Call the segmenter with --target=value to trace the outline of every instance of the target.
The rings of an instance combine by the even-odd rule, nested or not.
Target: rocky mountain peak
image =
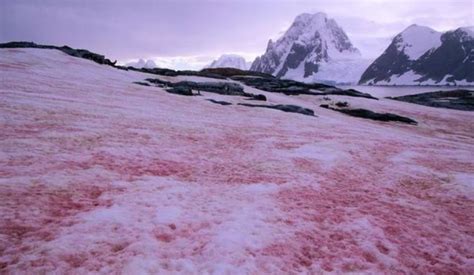
[[[317,75],[328,63],[335,64],[338,60],[357,59],[361,58],[360,52],[354,47],[343,29],[339,26],[335,20],[328,17],[325,13],[320,12],[314,14],[304,13],[297,16],[287,31],[275,42],[270,40],[265,53],[254,61],[251,67],[251,70],[272,74],[278,77],[297,79],[303,81],[313,82],[317,80],[322,81],[339,81],[326,74],[323,79],[317,77]],[[357,79],[348,80],[344,78],[343,82],[355,82]],[[358,65],[356,70],[361,70]],[[338,70],[328,69],[333,72]],[[355,75],[350,73],[346,75]]]
[[[434,30],[428,27],[416,25],[411,25],[395,37],[392,42],[382,55],[373,62],[362,75],[359,84],[391,85],[470,85],[474,80],[474,71],[471,66],[474,61],[474,41],[471,27],[465,27],[443,33]]]

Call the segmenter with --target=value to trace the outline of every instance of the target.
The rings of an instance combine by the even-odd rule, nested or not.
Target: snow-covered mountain
[[[216,60],[215,60],[210,64],[205,67],[206,68],[235,68],[243,70],[248,70],[250,67],[250,65],[242,56],[234,54],[223,54]]]
[[[384,85],[468,85],[474,84],[474,27],[459,28],[455,30],[444,33],[438,32],[428,27],[415,25],[411,25],[393,39],[391,43],[381,56],[376,59],[367,69],[363,74],[359,82],[361,84]]]
[[[139,59],[138,61],[134,62],[132,62],[126,63],[126,66],[129,66],[137,68],[156,68],[157,66],[153,60],[149,60],[145,61],[144,59]]]
[[[296,17],[293,23],[283,36],[275,42],[269,41],[265,54],[257,58],[251,66],[251,70],[272,74],[278,77],[287,78],[308,82],[354,83],[358,81],[362,73],[371,62],[363,59],[362,60],[359,50],[353,46],[347,35],[334,19],[330,19],[325,13],[321,13],[311,14],[305,13]]]

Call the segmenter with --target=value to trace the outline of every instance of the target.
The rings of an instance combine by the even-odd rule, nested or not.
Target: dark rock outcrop
[[[266,100],[266,97],[263,95],[257,95],[246,93],[241,85],[237,83],[229,82],[196,82],[190,81],[170,82],[155,78],[149,78],[145,80],[154,84],[159,87],[168,88],[167,91],[172,93],[188,95],[191,95],[192,91],[196,91],[198,95],[203,91],[223,95],[236,96],[240,96],[247,97],[251,99],[262,100]]]
[[[151,83],[156,85],[156,86],[164,88],[169,87],[175,86],[174,85],[174,83],[167,81],[162,80],[157,78],[148,78],[144,80],[147,81]]]
[[[175,86],[165,90],[169,93],[175,94],[188,96],[192,96],[194,95],[191,88],[184,86]]]
[[[415,120],[405,117],[390,113],[378,113],[365,109],[359,109],[333,108],[326,104],[322,104],[320,107],[332,110],[346,114],[350,116],[357,117],[374,120],[381,121],[387,121],[385,122],[393,121],[416,125],[417,123]]]
[[[372,99],[377,99],[369,94],[360,92],[353,89],[344,90],[336,87],[317,83],[306,83],[290,80],[274,78],[243,76],[233,76],[231,79],[244,83],[244,84],[264,91],[278,93],[282,93],[286,95],[313,95],[317,96],[334,95],[339,95],[357,97],[362,97]]]
[[[273,78],[273,76],[272,75],[254,71],[243,70],[235,68],[205,68],[200,71],[200,73],[207,74],[216,75],[224,77],[241,76],[249,76],[268,77]]]
[[[137,81],[132,83],[143,86],[151,86],[149,83]]]
[[[395,100],[418,104],[433,107],[453,109],[459,110],[470,111],[474,111],[474,90],[470,90],[458,89],[460,90],[446,91],[440,91],[424,93],[412,95],[403,96],[395,97],[387,97],[394,100]]]
[[[340,108],[343,108],[348,107],[349,103],[348,105],[348,102],[339,102],[341,101],[337,102],[336,101],[335,105]]]
[[[199,91],[204,91],[223,95],[244,96],[252,96],[249,94],[245,93],[243,87],[237,83],[225,82],[198,82],[186,81],[182,81],[173,84],[173,86],[189,87],[191,89]]]
[[[145,80],[156,85],[160,87],[170,87],[172,88],[179,87],[198,91],[196,92],[204,91],[224,95],[238,96],[253,97],[253,94],[246,93],[241,85],[237,83],[227,82],[203,82],[181,81],[175,83],[158,79],[153,79],[149,78]]]
[[[228,105],[232,105],[232,103],[224,101],[220,101],[212,99],[207,99],[207,101],[217,104],[226,106]]]
[[[266,96],[262,94],[257,94],[259,95],[254,95],[250,98],[248,100],[264,101],[268,100],[267,99]]]
[[[264,105],[254,104],[238,103],[238,105],[250,107],[254,107],[267,108],[274,109],[286,112],[297,113],[310,116],[314,116],[314,111],[310,109],[294,105],[286,105],[282,104],[276,105]]]

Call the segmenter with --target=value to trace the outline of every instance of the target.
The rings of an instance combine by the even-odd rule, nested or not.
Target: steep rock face
[[[294,22],[284,35],[275,42],[269,41],[265,54],[257,58],[253,63],[250,69],[254,71],[262,72],[275,75],[280,78],[287,78],[309,82],[317,81],[344,82],[354,82],[354,79],[343,79],[327,73],[322,77],[321,71],[325,71],[329,72],[334,71],[327,67],[337,66],[341,66],[341,62],[347,60],[361,60],[361,56],[359,50],[354,47],[341,27],[337,24],[335,20],[328,18],[326,14],[322,13],[310,14],[304,14],[297,16]],[[360,69],[357,65],[345,70],[357,69],[361,73],[364,68]],[[347,76],[351,76],[354,74],[348,73]],[[356,81],[360,75],[358,73]]]
[[[471,27],[458,29],[444,33],[437,32],[427,27],[412,25],[396,36],[383,54],[372,63],[362,75],[359,84],[390,85],[416,85],[420,84],[429,85],[442,85],[451,84],[455,85],[472,84],[474,81],[474,47],[473,28]]]
[[[225,55],[221,55],[218,59],[213,61],[212,63],[205,67],[206,68],[234,68],[242,70],[248,70],[249,66],[245,59],[241,56],[233,54],[223,54]]]

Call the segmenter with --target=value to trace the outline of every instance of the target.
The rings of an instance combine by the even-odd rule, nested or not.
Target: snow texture
[[[435,49],[441,45],[441,37],[442,33],[434,30],[428,27],[415,25],[411,25],[401,33],[401,41],[397,44],[397,48],[402,51],[408,56],[409,60],[415,60],[419,59],[422,55],[431,50]]]
[[[82,274],[86,273],[165,274],[202,274],[363,273],[472,274],[474,270],[474,185],[474,136],[473,113],[432,108],[382,99],[377,101],[360,98],[334,97],[329,99],[350,101],[351,106],[400,114],[418,120],[419,126],[363,120],[318,107],[324,101],[321,97],[307,96],[290,97],[256,90],[245,86],[246,91],[265,94],[270,103],[295,104],[314,109],[319,117],[309,117],[272,110],[211,104],[205,98],[224,99],[233,103],[246,101],[242,98],[203,93],[202,97],[185,97],[167,93],[160,88],[132,84],[151,76],[137,72],[119,70],[67,55],[55,50],[23,49],[1,49],[0,54],[0,224],[0,271],[4,274]]]

